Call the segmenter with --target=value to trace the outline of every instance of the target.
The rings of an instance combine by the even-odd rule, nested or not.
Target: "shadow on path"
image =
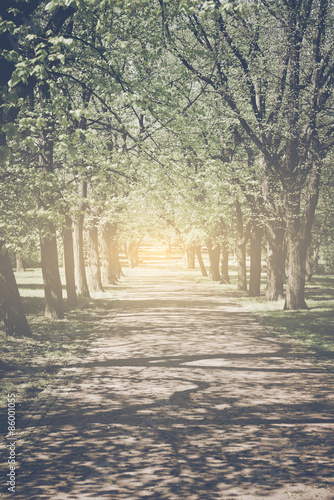
[[[290,352],[289,347],[272,336],[239,306],[205,284],[196,284],[179,270],[166,267],[136,269],[133,285],[124,301],[118,301],[116,318],[102,315],[98,324],[92,325],[91,348],[83,362],[77,359],[59,374],[52,386],[38,396],[34,412],[20,418],[19,469],[17,473],[17,499],[126,499],[177,500],[254,499],[265,498],[333,499],[333,377],[316,366],[312,357]]]

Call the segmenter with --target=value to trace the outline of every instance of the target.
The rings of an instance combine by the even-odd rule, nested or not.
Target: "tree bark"
[[[284,309],[298,310],[301,309],[308,309],[305,300],[305,272],[306,256],[307,248],[306,243],[298,239],[300,238],[292,238],[292,235],[289,235],[288,244],[288,277],[286,295],[286,299]]]
[[[85,265],[84,246],[84,221],[86,205],[84,200],[87,196],[87,182],[83,180],[79,186],[79,193],[80,199],[78,207],[78,213],[76,218],[74,221],[74,247],[75,269],[75,279],[77,287],[77,294],[83,297],[90,298],[90,295],[88,287]]]
[[[60,277],[57,250],[56,228],[52,221],[39,215],[39,230],[41,253],[41,261],[46,304],[45,305],[45,317],[61,319],[64,317],[62,292],[62,287]],[[41,134],[41,149],[39,155],[39,163],[42,170],[45,174],[46,180],[45,184],[41,186],[37,202],[37,210],[44,209],[49,210],[54,204],[53,192],[50,192],[47,180],[48,176],[53,173],[53,140],[50,139],[49,133],[54,127],[54,123],[52,119],[48,119],[47,123]],[[41,109],[45,108],[51,98],[48,83],[42,83],[39,88],[39,96]]]
[[[266,244],[266,299],[269,301],[276,301],[283,297],[284,291],[286,251],[285,244],[285,216],[283,208],[284,204],[280,187],[280,182],[277,175],[274,174],[263,154],[260,153],[259,160],[261,179],[261,187],[264,204],[264,209],[266,224],[265,228]]]
[[[203,260],[201,252],[201,247],[200,245],[196,245],[195,247],[195,251],[197,259],[199,265],[201,270],[202,276],[207,277],[207,273]]]
[[[71,217],[67,215],[65,221],[65,226],[62,232],[63,241],[64,257],[64,264],[66,281],[67,299],[67,304],[73,308],[77,307],[77,298],[75,282],[74,260],[73,245],[72,222]]]
[[[320,167],[314,164],[309,176],[305,200],[303,214],[300,213],[301,191],[286,193],[287,232],[288,244],[288,275],[286,295],[286,299],[284,309],[290,310],[307,309],[305,298],[306,260],[307,250],[311,241],[311,231],[319,195]]]
[[[313,252],[310,244],[307,250],[306,259],[306,282],[310,282],[315,271],[317,267],[318,263],[320,247],[320,241],[320,237],[313,249]]]
[[[229,272],[229,257],[228,246],[226,241],[223,241],[222,245],[222,249],[221,270],[221,283],[226,284],[230,283]]]
[[[54,319],[64,319],[62,288],[60,277],[57,250],[57,246],[56,231],[53,223],[49,221],[42,221],[40,218],[39,223],[40,242],[41,254],[41,262],[45,296],[45,316]]]
[[[12,268],[9,256],[7,251],[4,247],[4,241],[0,242],[0,310],[5,326],[6,335],[10,335],[32,337],[31,331],[27,321],[18,288]]]
[[[234,203],[236,214],[236,229],[237,233],[236,250],[238,270],[238,276],[237,289],[239,290],[246,291],[247,289],[246,258],[246,246],[249,236],[250,225],[248,224],[245,232],[244,233],[243,220],[243,216],[240,204],[237,198]]]
[[[267,267],[266,276],[266,299],[270,301],[276,301],[284,296],[285,269],[286,251],[284,241],[285,229],[277,227],[272,227],[269,222],[266,227],[267,250],[266,269]]]
[[[208,250],[210,265],[210,274],[212,278],[213,281],[220,281],[221,279],[219,267],[220,257],[220,246],[221,245],[217,244],[213,246],[212,241],[211,239],[208,239],[206,243],[207,248]]]
[[[40,219],[40,235],[41,261],[46,304],[45,305],[45,316],[54,319],[63,319],[64,317],[62,293],[62,288],[59,271],[57,248],[57,242],[55,234],[55,228],[52,222],[43,223]]]
[[[138,249],[138,243],[132,242],[134,241],[129,240],[127,243],[127,256],[130,268],[133,268],[137,266],[139,262]]]
[[[117,263],[114,258],[113,247],[114,246],[117,228],[116,224],[112,224],[109,222],[107,222],[102,230],[101,238],[102,254],[102,282],[108,285],[112,285],[117,284],[117,278],[118,272],[117,267]]]
[[[103,291],[101,276],[101,272],[99,252],[98,235],[98,227],[95,225],[88,229],[87,233],[88,237],[88,280],[90,289],[96,291]]]
[[[185,267],[188,269],[195,269],[195,247],[193,246],[186,248],[185,253]]]
[[[114,242],[114,243],[113,247],[114,251],[116,266],[116,275],[117,279],[120,279],[124,274],[122,270],[119,254],[119,250],[117,242]]]
[[[259,296],[261,287],[261,253],[262,245],[263,229],[253,222],[250,235],[250,265],[249,288],[249,296]]]
[[[90,298],[85,267],[84,249],[83,234],[83,221],[81,216],[79,216],[78,220],[74,220],[74,225],[73,242],[75,265],[75,280],[77,288],[78,295],[83,297]]]
[[[4,273],[0,293],[0,302],[4,308],[4,315],[8,324],[6,327],[7,331],[21,332],[26,336],[31,336],[31,334],[24,315],[23,308],[16,284],[14,275]],[[17,2],[2,2],[0,8],[0,17],[4,20],[9,20],[19,26],[26,22],[29,17],[40,4],[39,0],[33,0],[28,2],[23,1]],[[45,28],[44,34],[53,31],[53,35],[57,34],[62,26],[68,18],[75,12],[74,8],[71,6],[66,8],[60,7],[54,10]],[[1,129],[4,124],[15,120],[18,114],[20,107],[11,106],[5,113],[2,107],[3,100],[0,95],[0,146],[6,147],[6,135]],[[2,57],[0,60],[0,87],[4,87],[8,93],[8,83],[15,68],[15,64]],[[19,82],[14,88],[10,90],[10,94],[14,97],[26,98],[32,90],[36,84],[36,78],[30,76],[27,82]],[[4,31],[0,36],[0,46],[5,49],[10,50],[14,48],[13,44],[15,41],[8,31]],[[62,307],[59,303],[62,299],[58,296],[56,299],[58,312],[61,316]],[[2,266],[6,265],[8,254],[2,261]],[[49,270],[44,268],[44,272],[50,276]],[[57,311],[53,309],[52,316],[57,315]],[[50,310],[51,302],[45,309]],[[12,7],[16,7],[14,15]],[[44,263],[46,258],[41,258]],[[12,102],[16,101],[12,97]]]
[[[247,283],[246,260],[246,244],[241,242],[238,240],[236,248],[237,263],[238,269],[237,286],[237,290],[246,291],[247,291]]]
[[[16,272],[24,272],[25,270],[25,266],[24,261],[22,255],[20,251],[16,251]]]

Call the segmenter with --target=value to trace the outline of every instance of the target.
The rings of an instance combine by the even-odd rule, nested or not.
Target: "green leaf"
[[[7,137],[11,139],[18,135],[18,127],[13,123],[8,123],[4,125],[3,124],[2,131],[6,133]]]
[[[75,157],[77,153],[76,150],[72,144],[68,144],[68,152],[71,158],[74,158]]]

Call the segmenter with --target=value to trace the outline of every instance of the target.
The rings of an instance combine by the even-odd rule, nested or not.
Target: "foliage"
[[[108,222],[117,223],[120,243],[132,238],[138,241],[145,235],[163,240],[173,239],[186,246],[224,239],[233,249],[236,237],[233,199],[241,199],[244,218],[267,228],[277,222],[288,229],[313,220],[300,210],[292,214],[291,193],[299,193],[301,206],[307,202],[313,170],[327,178],[333,141],[333,130],[331,117],[333,73],[333,38],[330,30],[334,7],[326,0],[302,1],[298,12],[294,10],[293,2],[247,2],[139,0],[135,2],[51,0],[31,6],[29,23],[8,13],[1,21],[2,35],[18,41],[3,51],[2,58],[12,69],[10,78],[2,90],[2,132],[6,137],[6,146],[2,146],[0,226],[8,246],[14,250],[33,240],[44,221],[52,221],[60,234],[67,215],[76,215],[81,200],[78,188],[83,181],[88,183],[88,195],[84,202],[87,227],[97,221],[100,229]],[[319,214],[329,206],[327,193],[322,189]],[[57,25],[59,11],[65,18]],[[323,232],[331,246],[329,231]],[[18,10],[28,8],[19,2]]]

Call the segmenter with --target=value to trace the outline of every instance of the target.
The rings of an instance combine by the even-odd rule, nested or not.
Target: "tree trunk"
[[[22,255],[19,251],[16,251],[16,272],[24,272],[25,270],[25,266],[24,261]]]
[[[65,316],[63,310],[62,287],[60,277],[57,250],[57,246],[56,229],[52,221],[42,216],[39,216],[39,231],[41,251],[41,261],[46,304],[45,305],[45,317],[61,319]],[[45,175],[45,183],[41,183],[41,187],[37,201],[37,210],[43,209],[50,210],[54,205],[54,193],[50,190],[48,177],[53,173],[53,140],[50,139],[50,130],[54,130],[54,124],[53,120],[49,118],[47,123],[41,134],[41,150],[39,156],[39,163],[41,168]],[[42,110],[51,99],[49,87],[47,83],[42,83],[39,88],[40,105]]]
[[[62,233],[63,240],[64,258],[64,265],[66,281],[67,299],[67,304],[74,309],[77,305],[77,296],[76,291],[75,280],[73,244],[72,226],[72,222],[71,218],[67,215],[65,219],[65,226]]]
[[[15,280],[9,271],[8,262],[10,264],[8,255],[0,255],[0,259],[1,263],[0,268],[4,279],[1,279],[0,302],[3,307],[3,312],[7,322],[6,330],[27,336],[32,336],[24,314],[22,305]],[[61,7],[54,12],[46,27],[47,31],[52,31],[54,35],[58,33],[61,27],[72,14],[76,11],[71,5],[70,7],[65,8]],[[35,0],[33,1],[20,3],[17,15],[15,15],[15,22],[17,26],[27,23],[30,16],[38,6],[40,2]],[[15,68],[15,64],[1,57],[0,66],[0,87],[5,87],[7,90],[7,85]],[[17,97],[26,98],[29,94],[36,83],[35,77],[30,77],[27,83],[23,82],[19,82],[11,93]],[[11,106],[5,115],[2,106],[3,100],[0,96],[0,130],[5,122],[13,122],[17,116],[20,106]],[[2,48],[12,50],[12,39],[6,31],[0,35]],[[0,131],[0,146],[6,146],[6,134]],[[12,14],[11,9],[7,10],[8,4],[5,2],[4,7],[7,15],[1,17],[6,21],[8,13],[12,19]],[[62,305],[58,304],[57,308],[61,316]],[[56,302],[62,301],[58,296]],[[51,167],[49,171],[52,171],[52,162],[49,166]],[[58,276],[55,280],[60,280],[58,271]],[[6,265],[8,269],[5,273]],[[57,312],[52,310],[52,314]],[[43,168],[43,163],[40,163]]]
[[[185,253],[185,267],[188,269],[195,269],[195,247],[193,246],[186,248]]]
[[[130,268],[133,268],[137,266],[139,262],[138,249],[138,244],[130,240],[127,244],[127,256]]]
[[[210,265],[210,274],[212,278],[213,281],[220,281],[221,279],[219,267],[220,255],[220,246],[221,245],[217,244],[213,247],[212,240],[211,239],[207,240],[206,245],[208,250]]]
[[[309,245],[306,256],[306,271],[305,269],[306,277],[306,282],[310,282],[314,273],[317,268],[319,256],[320,246],[320,237],[319,240],[313,250],[313,252],[311,246]]]
[[[79,216],[77,220],[74,221],[73,246],[74,250],[75,268],[75,279],[77,290],[78,295],[83,297],[90,298],[86,275],[84,253],[83,230],[83,217]]]
[[[308,309],[305,300],[305,268],[307,247],[306,242],[301,241],[297,238],[293,238],[290,236],[288,240],[288,277],[286,293],[286,299],[284,309],[296,310],[303,309]]]
[[[84,248],[84,237],[83,239],[84,229],[85,203],[84,200],[87,195],[87,182],[83,181],[79,187],[79,193],[81,197],[78,208],[78,213],[76,218],[74,221],[74,247],[75,269],[75,279],[77,287],[77,294],[83,297],[90,298],[90,295],[88,287],[85,267]]]
[[[229,272],[229,257],[228,246],[226,241],[223,241],[222,245],[222,249],[221,270],[221,282],[224,284],[230,283]]]
[[[32,335],[26,318],[21,299],[12,268],[9,256],[7,251],[4,247],[4,242],[0,242],[0,310],[5,326],[6,335],[14,335],[19,336],[32,337]]]
[[[98,234],[98,229],[96,225],[89,228],[87,232],[88,238],[88,280],[90,289],[96,291],[103,291],[101,276],[100,259],[99,255]]]
[[[113,247],[115,240],[117,228],[116,224],[112,224],[109,222],[107,222],[104,227],[102,231],[101,237],[102,255],[102,282],[108,285],[113,285],[117,283],[117,276],[118,272],[117,267],[117,263],[114,258],[113,251]]]
[[[312,277],[318,266],[319,255],[322,238],[323,233],[326,223],[326,217],[322,222],[319,233],[318,233],[316,241],[311,245],[312,239],[308,247],[306,257],[306,282],[310,282]]]
[[[238,270],[238,276],[237,289],[239,290],[246,291],[247,289],[246,260],[246,246],[248,239],[249,235],[250,225],[248,224],[245,233],[243,226],[243,216],[240,204],[237,198],[234,203],[236,214],[236,226],[237,236],[236,247],[236,251]]]
[[[44,287],[46,304],[45,305],[45,316],[54,319],[64,319],[62,293],[62,288],[59,271],[56,234],[54,226],[51,222],[45,223],[43,224],[40,220],[40,235],[41,261]]]
[[[286,193],[286,198],[285,202],[287,218],[288,256],[288,275],[286,295],[286,299],[284,309],[291,310],[306,309],[305,294],[306,260],[307,250],[311,241],[311,231],[319,194],[320,166],[314,164],[310,173],[308,181],[303,213],[300,214],[301,192],[292,192]]]
[[[197,259],[199,265],[201,270],[202,276],[207,277],[207,273],[203,260],[201,252],[201,246],[197,245],[199,246],[195,246],[195,251]]]
[[[237,286],[237,290],[246,291],[247,291],[247,284],[246,261],[246,245],[245,243],[241,243],[240,240],[237,242],[236,251],[238,271]]]
[[[269,166],[263,154],[261,152],[259,156],[260,173],[262,181],[261,186],[264,205],[264,211],[266,219],[265,233],[266,237],[266,299],[270,301],[276,301],[283,297],[284,289],[286,252],[284,239],[285,237],[285,224],[284,203],[280,188],[280,180],[274,175],[270,165]]]
[[[260,296],[261,280],[261,251],[262,245],[263,229],[253,222],[250,237],[250,266],[249,289],[249,296]]]
[[[270,301],[275,301],[283,297],[284,292],[285,270],[286,253],[284,243],[284,239],[285,229],[277,227],[273,228],[269,222],[266,227],[267,251],[267,258],[266,265],[267,269],[266,276],[266,299]]]
[[[118,280],[120,278],[125,275],[124,274],[122,270],[121,264],[120,260],[119,255],[118,245],[116,241],[114,241],[113,248],[113,259],[115,263],[116,269],[116,276]]]

